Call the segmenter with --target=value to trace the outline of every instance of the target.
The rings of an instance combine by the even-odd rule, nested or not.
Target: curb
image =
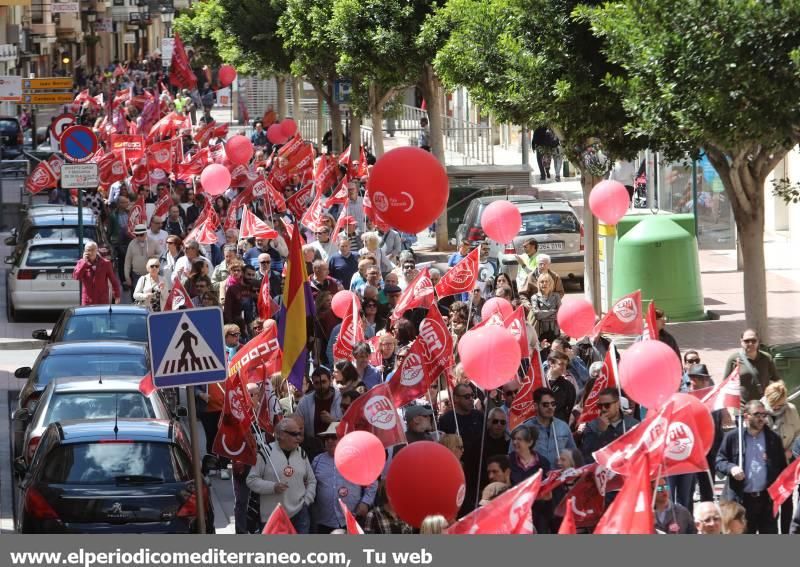
[[[19,340],[13,339],[7,339],[0,343],[0,351],[7,350],[35,350],[43,348],[46,343],[45,341],[30,339],[32,340],[23,339]]]

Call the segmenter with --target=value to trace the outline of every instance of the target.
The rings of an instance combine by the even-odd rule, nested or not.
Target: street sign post
[[[98,185],[98,165],[95,163],[87,163],[83,164],[63,164],[61,168],[61,184],[63,188],[87,189],[96,188]]]
[[[56,117],[52,122],[50,127],[51,135],[59,142],[64,131],[75,124],[76,116],[67,112]]]
[[[51,77],[45,78],[22,79],[22,88],[27,91],[32,90],[47,90],[72,89],[72,78],[68,77]]]
[[[149,314],[147,322],[153,381],[156,388],[168,388],[224,381],[227,377],[222,312],[218,307],[208,307],[175,311],[157,312]]]
[[[74,96],[71,92],[59,93],[27,93],[27,92],[22,95],[22,103],[30,105],[50,105],[67,104],[73,102]]]
[[[86,126],[76,125],[68,128],[63,132],[59,141],[61,151],[69,161],[73,162],[82,163],[89,161],[95,154],[98,148],[98,141],[96,136],[92,130]]]

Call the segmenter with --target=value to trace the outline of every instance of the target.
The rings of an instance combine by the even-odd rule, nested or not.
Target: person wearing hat
[[[433,434],[433,427],[432,418],[434,414],[431,408],[427,405],[416,404],[405,407],[404,414],[406,424],[406,437],[409,444],[418,441],[436,441]]]
[[[313,459],[312,468],[317,482],[316,496],[312,510],[312,518],[316,534],[327,534],[336,529],[346,527],[346,521],[338,501],[341,500],[354,515],[363,521],[374,502],[378,485],[377,480],[365,487],[355,484],[345,479],[336,468],[334,457],[336,447],[338,443],[337,427],[339,422],[332,422],[327,429],[317,436],[323,440],[325,451]]]
[[[127,287],[132,289],[133,282],[137,282],[141,276],[148,274],[147,263],[150,258],[156,258],[160,257],[161,253],[158,243],[147,238],[147,234],[148,230],[146,224],[138,224],[133,228],[134,239],[129,244],[125,255],[123,272],[124,276],[124,282]]]

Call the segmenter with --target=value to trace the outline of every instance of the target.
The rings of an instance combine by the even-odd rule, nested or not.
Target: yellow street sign
[[[70,92],[63,93],[38,93],[34,94],[26,93],[22,94],[22,103],[35,105],[62,104],[71,103],[74,99],[74,95]]]
[[[63,89],[71,89],[73,85],[72,77],[53,77],[49,78],[23,79],[23,90],[40,90]]]

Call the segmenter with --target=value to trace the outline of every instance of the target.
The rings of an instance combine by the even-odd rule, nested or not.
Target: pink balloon
[[[510,302],[503,298],[497,297],[493,297],[485,302],[481,310],[481,319],[486,320],[496,313],[500,315],[503,320],[513,314],[514,309]]]
[[[236,77],[236,70],[232,66],[228,65],[222,65],[219,70],[218,75],[219,82],[222,87],[226,87],[232,84]]]
[[[385,465],[386,456],[382,442],[373,434],[366,431],[352,431],[343,437],[337,444],[334,455],[334,460],[337,471],[347,480],[355,484],[363,486],[369,485],[379,477]]]
[[[493,325],[489,325],[467,332],[458,343],[458,351],[465,373],[475,384],[486,390],[498,388],[515,377],[520,364],[521,352],[518,341],[510,331],[504,327]]]
[[[628,211],[630,204],[630,197],[627,190],[624,185],[616,181],[604,180],[597,184],[592,190],[589,197],[589,206],[594,216],[607,225],[616,225],[625,215]]]
[[[222,194],[230,187],[231,181],[231,175],[229,170],[225,167],[219,164],[210,164],[203,169],[200,176],[200,181],[204,191],[210,195],[214,196]]]
[[[298,129],[297,124],[292,118],[284,118],[280,123],[280,127],[283,134],[288,138],[294,136]]]
[[[225,151],[226,155],[232,164],[237,165],[244,165],[248,163],[253,156],[254,150],[252,142],[246,137],[242,135],[236,135],[227,140],[225,147]]]
[[[679,390],[682,376],[682,368],[681,361],[673,350],[664,343],[658,340],[647,340],[635,343],[623,353],[619,366],[621,378],[621,385],[627,396],[649,409],[657,409]]]
[[[510,243],[519,232],[521,227],[522,221],[521,214],[515,205],[505,200],[499,200],[490,203],[486,208],[481,218],[481,224],[484,231],[491,239],[501,243]]]
[[[332,298],[331,305],[332,310],[336,316],[342,319],[345,317],[351,308],[353,299],[354,297],[357,305],[360,309],[360,298],[353,292],[347,290],[343,290],[336,293]]]
[[[287,136],[283,132],[280,124],[275,123],[269,126],[267,130],[267,137],[269,141],[273,144],[278,145],[284,144],[287,140]]]
[[[589,334],[592,332],[596,319],[596,314],[592,305],[589,301],[582,297],[565,297],[557,313],[557,321],[560,328],[565,334],[575,338],[580,338]]]

